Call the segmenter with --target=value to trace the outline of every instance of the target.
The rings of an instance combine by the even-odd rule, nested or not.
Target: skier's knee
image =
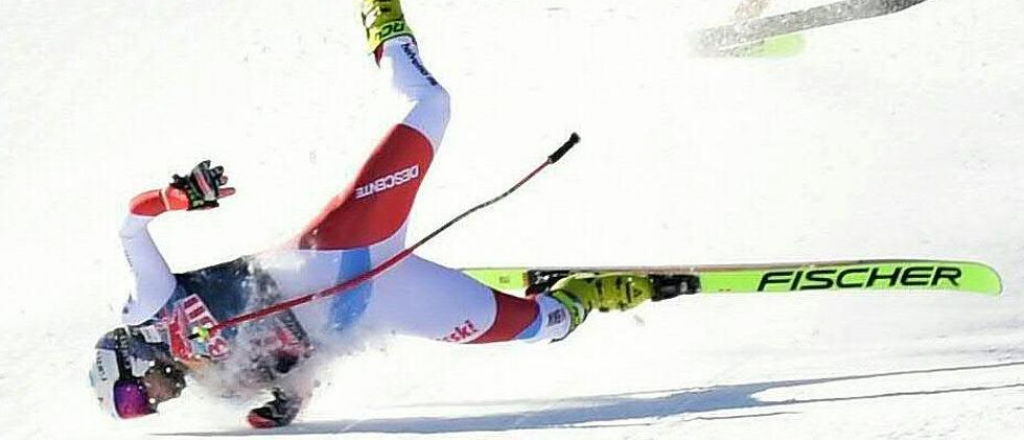
[[[443,87],[435,86],[416,95],[415,105],[403,122],[418,129],[428,136],[435,147],[439,144],[450,118],[450,97],[448,93]]]
[[[430,92],[425,94],[418,100],[417,107],[432,115],[439,120],[442,126],[446,126],[450,118],[450,112],[451,102],[450,94],[442,86],[438,86],[431,88]]]

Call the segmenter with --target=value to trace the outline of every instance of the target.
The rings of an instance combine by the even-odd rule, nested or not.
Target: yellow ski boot
[[[625,311],[651,299],[655,292],[655,287],[651,279],[646,276],[632,273],[605,273],[601,274],[579,273],[560,280],[552,286],[548,295],[562,303],[569,311],[571,318],[570,332],[585,320],[590,311],[596,309],[602,312],[614,310]]]
[[[366,30],[369,51],[374,52],[383,42],[396,37],[405,35],[412,36],[412,31],[406,23],[399,0],[362,0],[362,14],[363,24]]]

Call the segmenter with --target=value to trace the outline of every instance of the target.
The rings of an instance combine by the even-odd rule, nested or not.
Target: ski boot
[[[404,35],[412,36],[412,31],[406,23],[399,0],[362,0],[362,14],[363,24],[366,30],[367,40],[370,52],[376,52],[382,43],[393,38]]]
[[[591,310],[597,309],[602,312],[614,310],[627,310],[637,306],[653,297],[655,293],[655,287],[650,278],[641,274],[625,273],[606,273],[602,274],[576,273],[561,279],[552,286],[548,294],[564,305],[569,312],[571,319],[570,332],[585,320]]]
[[[247,422],[253,427],[259,429],[273,428],[286,426],[292,422],[300,411],[302,402],[301,398],[286,395],[282,390],[275,388],[272,392],[274,398],[260,407],[251,410],[247,417]]]

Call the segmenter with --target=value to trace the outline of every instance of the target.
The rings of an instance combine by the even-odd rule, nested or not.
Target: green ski
[[[786,293],[808,291],[859,291],[892,292],[915,291],[938,292],[967,292],[994,296],[1001,294],[1002,286],[998,272],[986,265],[974,262],[930,260],[888,260],[875,260],[811,262],[742,265],[718,265],[639,267],[489,268],[468,268],[461,271],[497,290],[524,290],[529,293],[543,291],[560,279],[574,273],[634,272],[650,275],[662,292],[655,300],[670,298],[681,294],[756,293]]]

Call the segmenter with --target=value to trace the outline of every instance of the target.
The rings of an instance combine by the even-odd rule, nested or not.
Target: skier
[[[204,210],[218,207],[221,199],[234,194],[223,168],[202,161],[186,176],[175,175],[167,188],[145,192],[134,198],[120,234],[137,286],[122,312],[123,325],[100,338],[90,378],[102,408],[121,419],[153,414],[160,403],[179,396],[187,378],[230,394],[271,393],[269,402],[248,412],[247,421],[257,429],[289,425],[310,396],[313,381],[307,372],[315,359],[326,358],[324,346],[354,332],[355,327],[457,343],[486,343],[508,341],[559,341],[574,331],[593,310],[630,309],[652,297],[654,287],[648,278],[632,273],[580,274],[564,278],[546,292],[525,298],[497,292],[459,272],[412,255],[370,282],[328,300],[299,307],[197,341],[189,337],[196,329],[284,300],[328,288],[362,274],[403,249],[408,218],[416,193],[432,162],[449,120],[449,95],[422,62],[416,42],[402,12],[399,0],[363,0],[362,14],[370,51],[394,88],[411,103],[407,115],[387,133],[356,176],[354,184],[334,198],[323,211],[290,242],[275,249],[190,272],[173,275],[147,230],[148,223],[164,212]]]

